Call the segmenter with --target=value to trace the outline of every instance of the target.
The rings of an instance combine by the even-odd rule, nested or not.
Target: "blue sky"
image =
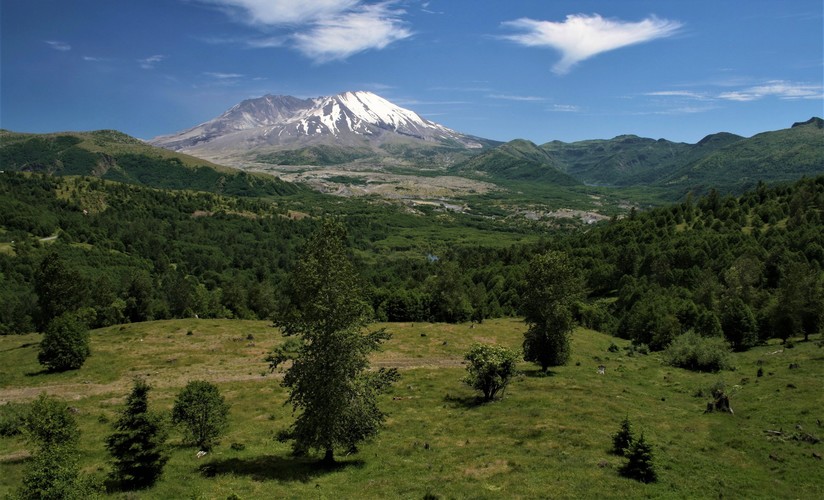
[[[710,133],[727,131],[747,136],[823,115],[824,3],[820,0],[621,0],[578,1],[465,0],[0,0],[0,127],[17,131],[40,132],[113,128],[143,139],[174,132],[213,118],[241,100],[270,93],[310,97],[366,89],[458,131],[498,140],[525,138],[538,143],[614,137],[626,133],[693,143]]]

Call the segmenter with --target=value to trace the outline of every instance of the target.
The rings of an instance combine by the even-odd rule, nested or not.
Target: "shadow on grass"
[[[524,370],[520,372],[523,376],[531,378],[542,378],[551,377],[555,376],[555,372],[551,370],[543,371],[539,368]]]
[[[323,463],[315,459],[284,457],[268,455],[248,458],[232,458],[213,461],[198,467],[200,474],[206,477],[213,477],[225,474],[230,474],[248,477],[256,481],[276,480],[285,482],[292,481],[307,482],[316,477],[351,467],[362,467],[365,463],[360,460],[343,461],[330,464]]]
[[[24,373],[26,377],[35,377],[54,373],[58,373],[59,372],[48,370],[50,369],[44,368],[43,369],[36,371],[32,371]]]
[[[470,409],[478,407],[490,402],[492,401],[485,401],[481,396],[454,396],[447,394],[444,398],[445,402],[454,408],[461,408]]]
[[[7,352],[19,349],[23,349],[34,346],[39,344],[39,342],[28,342],[30,343],[25,343],[15,347],[11,347],[7,349],[0,350],[0,352]]]

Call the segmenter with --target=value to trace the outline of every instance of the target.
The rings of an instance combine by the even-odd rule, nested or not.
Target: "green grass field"
[[[627,343],[587,329],[575,331],[571,362],[545,376],[526,363],[501,400],[479,405],[473,392],[463,384],[462,354],[477,340],[519,348],[524,326],[519,320],[491,320],[480,325],[386,324],[393,337],[373,360],[373,366],[397,366],[403,376],[382,402],[389,417],[382,432],[356,455],[340,456],[337,468],[321,468],[314,460],[292,458],[288,445],[273,440],[275,433],[291,423],[291,408],[283,405],[286,395],[262,358],[283,337],[266,322],[219,320],[176,320],[111,327],[92,332],[93,353],[81,370],[59,374],[44,373],[36,361],[39,335],[0,337],[0,403],[30,401],[43,391],[69,400],[82,430],[81,461],[85,471],[103,477],[109,469],[103,441],[124,402],[134,376],[142,376],[154,387],[149,400],[154,409],[169,410],[177,392],[191,379],[205,379],[216,383],[232,406],[228,432],[213,452],[198,460],[195,449],[180,445],[180,433],[172,432],[172,456],[158,485],[128,498],[299,498],[422,498],[428,493],[444,498],[595,498],[599,497],[744,498],[824,498],[824,463],[813,455],[824,455],[824,444],[797,439],[807,434],[824,438],[824,369],[824,348],[818,346],[820,335],[785,350],[777,343],[732,356],[736,370],[702,375],[664,365],[657,354],[631,356],[606,350],[613,341],[622,347]],[[609,453],[611,437],[626,415],[653,446],[659,482],[647,485],[620,477],[616,471],[624,460]],[[26,444],[20,437],[0,438],[0,498],[17,489],[28,454]],[[720,380],[726,383],[735,415],[702,413],[710,397],[699,394]],[[596,374],[600,364],[606,365],[606,375]],[[233,442],[246,446],[241,450],[232,449]]]

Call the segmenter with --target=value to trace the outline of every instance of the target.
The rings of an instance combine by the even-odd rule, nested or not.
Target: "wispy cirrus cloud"
[[[589,15],[576,14],[567,16],[564,22],[543,21],[525,18],[505,22],[501,25],[521,32],[502,37],[526,47],[548,47],[558,50],[562,57],[552,68],[553,72],[560,75],[566,74],[578,63],[601,53],[636,44],[671,36],[680,30],[682,23],[652,16],[637,22],[607,19],[597,14]]]
[[[805,82],[795,82],[784,80],[770,80],[757,84],[743,85],[739,80],[735,85],[727,82],[717,85],[728,88],[733,87],[733,90],[726,90],[722,92],[715,90],[694,91],[690,90],[664,90],[644,93],[645,96],[679,99],[683,101],[687,100],[704,101],[733,101],[744,102],[755,101],[768,98],[775,98],[787,100],[812,99],[824,99],[824,88],[821,84]]]
[[[555,112],[572,113],[576,113],[581,112],[581,108],[577,105],[561,104],[554,104],[549,110]]]
[[[745,102],[758,100],[770,97],[774,97],[787,100],[810,99],[820,99],[824,98],[824,90],[821,84],[816,84],[793,82],[778,80],[773,80],[762,84],[734,91],[723,92],[717,96],[720,99]]]
[[[300,2],[292,0],[199,0],[204,3],[218,6],[236,20],[256,27],[264,31],[266,36],[248,38],[245,42],[247,46],[254,48],[291,47],[317,63],[342,60],[363,51],[384,49],[391,44],[409,37],[413,34],[403,19],[405,11],[394,7],[396,0],[369,2],[362,0],[317,0]],[[280,32],[272,36],[271,30]]]
[[[547,99],[543,97],[535,96],[516,95],[508,94],[489,94],[487,97],[495,99],[515,101],[526,102],[535,102],[546,101]]]
[[[70,51],[72,47],[67,43],[62,41],[50,40],[43,41],[53,49],[59,51]]]
[[[246,75],[235,73],[213,72],[204,72],[204,75],[215,79],[222,80],[226,80],[239,79],[244,77]]]
[[[141,68],[148,70],[153,69],[160,62],[167,58],[165,55],[153,55],[146,58],[136,60]]]

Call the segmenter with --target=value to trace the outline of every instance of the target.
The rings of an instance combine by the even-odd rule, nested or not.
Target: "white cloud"
[[[205,2],[226,8],[246,22],[254,24],[269,25],[300,24],[319,20],[340,14],[358,5],[361,0],[248,0],[204,0]]]
[[[138,59],[138,62],[141,68],[146,69],[153,69],[156,64],[167,58],[163,55],[154,55],[147,58],[142,59]]]
[[[644,94],[648,96],[673,97],[678,97],[694,99],[699,100],[707,99],[708,97],[706,94],[698,92],[678,90],[669,90],[665,91],[657,91]]]
[[[71,51],[71,46],[67,43],[60,41],[48,40],[44,42],[52,48],[59,51]]]
[[[754,85],[743,86],[740,80],[717,83],[713,86],[733,88],[722,92],[708,90],[702,91],[676,90],[665,90],[644,93],[645,96],[670,98],[682,101],[716,101],[721,100],[743,102],[755,101],[771,97],[788,100],[809,99],[824,99],[824,87],[820,84],[815,84],[804,82],[794,82],[782,80],[773,80]]]
[[[554,104],[550,110],[556,112],[580,112],[581,110],[579,106],[566,104]]]
[[[213,72],[205,72],[204,75],[220,80],[237,79],[245,76],[242,74],[233,73]]]
[[[721,93],[718,97],[720,99],[744,102],[758,100],[768,97],[776,97],[782,99],[792,100],[803,99],[820,99],[824,98],[824,90],[820,84],[799,83],[780,80],[773,80],[760,85],[750,87],[743,89]]]
[[[559,51],[563,58],[553,66],[553,71],[558,74],[565,74],[576,64],[600,53],[617,49],[623,47],[673,35],[682,27],[681,23],[652,16],[638,22],[629,22],[618,20],[605,19],[599,15],[568,15],[564,22],[541,21],[525,18],[503,23],[503,25],[523,32],[503,37],[527,47],[550,47]]]
[[[405,28],[399,16],[404,12],[390,9],[388,4],[364,5],[357,10],[332,18],[319,21],[308,31],[293,34],[297,49],[306,56],[320,63],[335,60],[345,59],[354,54],[371,49],[382,49],[394,42],[410,37],[413,33]]]
[[[363,0],[200,0],[206,3],[220,7],[236,19],[269,32],[265,38],[250,38],[243,41],[251,48],[268,48],[290,46],[318,63],[345,59],[356,53],[372,49],[383,49],[392,43],[410,37],[413,33],[406,28],[401,18],[405,11],[391,8],[398,0],[391,0],[369,3]],[[276,29],[281,32],[271,36],[271,29]]]
[[[546,100],[546,98],[535,96],[526,96],[506,94],[491,94],[487,97],[496,99],[516,101],[531,102],[537,102]]]

